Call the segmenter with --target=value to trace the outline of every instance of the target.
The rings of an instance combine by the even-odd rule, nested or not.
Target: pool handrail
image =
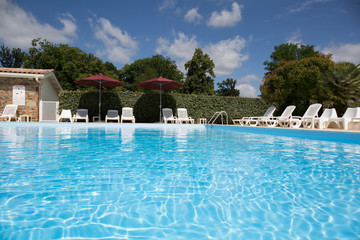
[[[228,125],[228,113],[227,115],[226,111],[218,111],[216,112],[215,112],[208,122],[207,125],[213,125],[215,121],[216,121],[219,116],[221,116],[221,123],[223,126],[223,114],[225,114],[226,118],[226,125]]]

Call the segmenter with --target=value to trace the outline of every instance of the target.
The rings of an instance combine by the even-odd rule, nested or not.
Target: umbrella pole
[[[101,86],[102,82],[100,80],[99,82],[99,109],[98,118],[99,118],[98,120],[100,123],[101,119]]]
[[[161,115],[162,108],[161,95],[161,89],[162,85],[160,82],[160,107],[159,105],[160,109],[160,119],[159,120],[161,124],[162,121],[162,113]]]

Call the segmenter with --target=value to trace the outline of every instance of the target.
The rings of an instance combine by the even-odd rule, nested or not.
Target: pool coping
[[[194,129],[203,130],[209,128],[219,130],[234,131],[244,133],[264,134],[277,136],[278,137],[293,137],[317,140],[334,141],[344,142],[345,143],[360,144],[360,132],[356,131],[349,131],[330,129],[320,129],[284,128],[278,128],[261,127],[257,126],[255,127],[232,125],[221,125],[213,124],[215,125],[199,124],[172,124],[150,123],[134,123],[136,124],[128,123],[87,123],[83,122],[77,123],[64,122],[66,123],[46,122],[0,122],[0,127],[4,126],[25,127],[60,127],[101,128],[120,128],[124,127],[129,128],[163,129]]]
[[[185,129],[183,128],[190,129],[205,129],[205,124],[172,124],[150,123],[111,123],[97,122],[93,123],[77,122],[78,123],[63,122],[59,123],[55,122],[0,122],[0,127],[5,126],[15,126],[20,127],[24,126],[29,127],[75,127],[94,128],[99,128],[97,127],[105,128],[117,128],[121,127],[134,128],[162,128],[167,129],[178,128]]]
[[[248,133],[263,134],[287,137],[292,137],[310,139],[316,140],[335,141],[343,142],[347,143],[360,144],[360,132],[352,131],[331,130],[321,129],[322,130],[316,129],[288,128],[280,128],[258,127],[253,127],[233,125],[213,125],[208,127],[220,130],[236,131],[244,133]]]

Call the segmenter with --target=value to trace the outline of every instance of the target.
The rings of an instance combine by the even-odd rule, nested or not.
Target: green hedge
[[[235,118],[240,118],[246,116],[260,116],[264,114],[269,105],[259,98],[228,97],[199,95],[193,95],[173,93],[162,93],[162,107],[172,108],[176,115],[176,108],[187,108],[189,116],[196,118],[206,118],[209,120],[216,111],[226,111],[230,121]],[[134,108],[134,114],[136,118],[136,122],[150,123],[159,121],[159,93],[126,92],[104,91],[102,94],[102,100],[101,115],[103,120],[108,109],[117,109],[121,115],[121,107],[130,107]],[[60,95],[60,104],[59,109],[71,109],[74,114],[78,108],[85,108],[89,110],[89,116],[91,120],[93,116],[98,116],[98,103],[99,93],[96,91],[63,91]]]

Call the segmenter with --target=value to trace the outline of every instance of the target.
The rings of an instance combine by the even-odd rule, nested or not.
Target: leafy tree
[[[159,76],[157,69],[148,66],[144,68],[144,73],[136,77],[134,83],[135,86],[134,87],[138,86],[138,85],[140,82],[155,78]]]
[[[132,91],[141,90],[143,89],[138,87],[138,83],[142,81],[148,80],[160,76],[177,81],[182,82],[184,76],[182,72],[178,69],[176,63],[169,58],[166,58],[161,55],[154,55],[153,57],[147,58],[137,60],[131,64],[127,64],[119,71],[121,78],[125,84],[125,89]]]
[[[271,72],[275,70],[277,66],[280,61],[291,60],[299,60],[303,58],[312,57],[319,53],[319,52],[314,50],[314,46],[312,45],[295,44],[291,43],[285,43],[274,47],[274,53],[273,51],[270,57],[272,61],[266,61],[264,62],[265,68],[268,72]]]
[[[214,86],[214,80],[215,76],[214,71],[215,65],[211,59],[208,54],[204,54],[200,48],[196,48],[192,59],[185,64],[185,69],[187,70],[187,74],[184,85],[183,90],[184,93],[195,94],[206,94],[210,95],[215,93]]]
[[[287,105],[295,105],[296,109],[295,113],[299,115],[303,114],[311,102],[319,102],[321,103],[325,100],[323,92],[325,87],[324,76],[334,64],[330,55],[317,54],[315,57],[303,58],[299,60],[285,61],[281,61],[276,64],[276,68],[272,73],[267,73],[260,87],[260,90],[265,101],[276,104],[280,109],[284,109]]]
[[[217,95],[224,96],[239,96],[240,94],[240,90],[236,89],[235,90],[236,82],[237,82],[235,79],[229,78],[219,83],[217,83],[218,88],[217,92],[216,90]]]
[[[54,70],[59,81],[64,90],[73,90],[84,87],[75,84],[75,80],[101,73],[113,78],[118,79],[116,68],[112,63],[107,62],[103,64],[103,61],[92,54],[88,54],[76,47],[71,47],[65,44],[55,44],[39,38],[32,40],[32,46],[25,58],[24,67],[36,69],[54,69]]]
[[[24,59],[24,55],[25,53],[19,48],[14,48],[10,50],[10,48],[6,47],[3,44],[0,49],[0,63],[2,67],[16,68],[20,68],[22,66]]]
[[[343,114],[349,105],[360,106],[360,65],[356,65],[352,63],[346,62],[340,62],[330,67],[329,72],[326,73],[324,80],[324,84],[325,86],[322,93],[325,100],[329,102],[332,107],[335,107],[339,114]]]

